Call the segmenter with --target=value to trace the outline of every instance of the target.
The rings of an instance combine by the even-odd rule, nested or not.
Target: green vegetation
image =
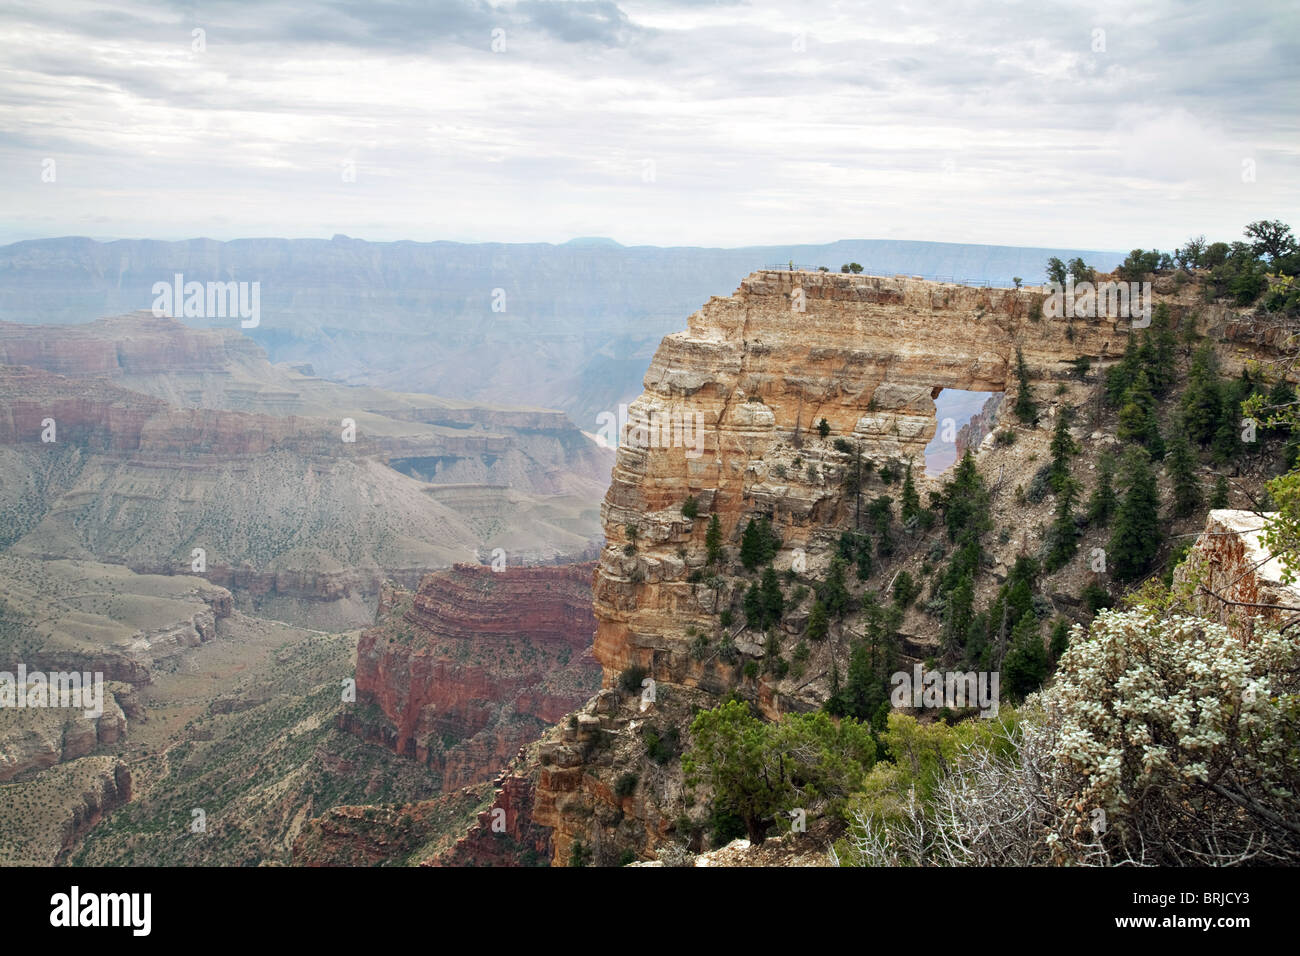
[[[682,761],[688,787],[707,786],[712,792],[713,807],[741,819],[751,842],[761,843],[778,820],[797,808],[808,813],[838,813],[850,794],[859,787],[875,760],[876,746],[869,730],[853,719],[833,720],[825,713],[790,715],[772,724],[753,717],[747,704],[733,700],[697,714],[690,728],[691,744]]]

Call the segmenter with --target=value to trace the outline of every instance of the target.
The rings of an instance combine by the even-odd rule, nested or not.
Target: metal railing
[[[974,287],[1015,289],[1016,285],[1011,280],[965,277],[954,274],[949,275],[916,273],[876,273],[864,268],[861,273],[847,273],[880,278],[909,278]],[[790,262],[762,266],[762,271],[795,271],[816,272],[820,270],[819,266],[795,263],[792,270]],[[839,270],[827,268],[828,272],[840,274]],[[1035,284],[1022,281],[1022,286]]]

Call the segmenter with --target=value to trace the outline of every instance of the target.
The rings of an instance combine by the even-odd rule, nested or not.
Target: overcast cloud
[[[659,0],[487,0],[115,3],[9,2],[0,13],[0,241],[59,235],[157,238],[350,235],[369,239],[550,241],[600,234],[627,244],[732,245],[896,238],[1113,249],[1178,243],[1194,232],[1235,239],[1247,220],[1280,217],[1300,227],[1300,7],[1295,3],[1038,3],[663,2]]]

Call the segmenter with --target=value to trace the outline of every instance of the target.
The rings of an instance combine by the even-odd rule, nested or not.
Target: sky
[[[1255,218],[1282,218],[1300,228],[1300,3],[1278,2],[804,2],[673,0],[488,0],[96,3],[73,0],[8,0],[0,9],[0,242],[65,235],[167,239],[263,236],[533,242],[602,235],[626,244],[732,246],[881,238],[1103,249],[1169,248],[1198,233],[1231,241]]]

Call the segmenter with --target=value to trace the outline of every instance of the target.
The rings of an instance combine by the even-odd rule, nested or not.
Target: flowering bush
[[[835,848],[842,862],[876,865],[1120,865],[1227,865],[1243,863],[1300,863],[1300,638],[1266,631],[1246,643],[1230,635],[1226,627],[1203,619],[1140,608],[1099,613],[1086,635],[1077,627],[1051,686],[1025,703],[1018,725],[1002,728],[1007,747],[976,740],[946,762],[945,772],[927,788],[901,787],[908,774],[879,766],[868,779],[867,793],[852,803],[850,834]]]

